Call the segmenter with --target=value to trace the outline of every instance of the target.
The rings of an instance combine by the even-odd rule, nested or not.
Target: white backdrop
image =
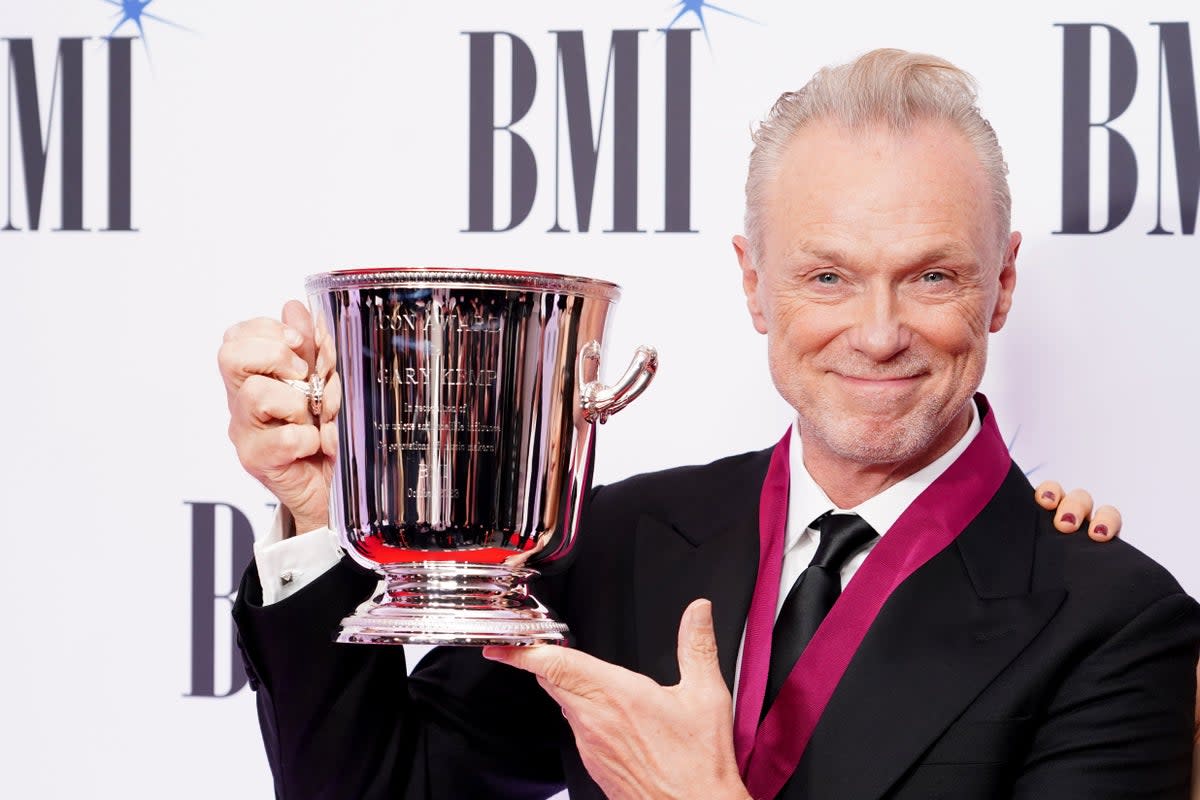
[[[1200,247],[1182,228],[1171,127],[1159,124],[1159,85],[1194,89],[1179,72],[1158,76],[1160,22],[1188,22],[1192,52],[1200,55],[1200,15],[1188,0],[1049,2],[1004,8],[942,2],[824,4],[729,0],[703,12],[708,35],[691,34],[690,233],[654,233],[663,226],[664,28],[679,9],[667,0],[594,3],[364,0],[352,3],[157,0],[141,11],[145,36],[131,43],[132,82],[111,87],[108,36],[123,10],[108,0],[4,1],[0,37],[32,41],[42,134],[49,142],[40,225],[32,231],[19,118],[13,57],[7,52],[5,219],[0,248],[8,299],[0,324],[12,362],[5,394],[7,543],[0,564],[0,608],[8,640],[0,672],[8,699],[0,724],[7,754],[0,793],[20,797],[141,796],[166,791],[176,798],[267,797],[271,788],[248,689],[231,693],[228,600],[214,598],[217,640],[198,644],[192,593],[195,504],[227,503],[265,533],[270,497],[240,470],[225,432],[227,417],[214,357],[224,329],[239,318],[275,314],[311,272],[362,265],[486,265],[583,274],[617,281],[626,290],[607,345],[607,373],[616,374],[637,342],[657,344],[663,366],[651,391],[602,430],[598,481],[768,445],[789,421],[767,378],[763,343],[746,319],[729,236],[741,230],[741,191],[751,127],[780,92],[800,85],[819,67],[882,45],[935,52],[974,72],[1011,166],[1015,227],[1025,233],[1015,313],[994,343],[986,386],[1018,460],[1035,475],[1087,487],[1124,510],[1127,539],[1170,567],[1190,592],[1200,592],[1192,503],[1199,432],[1189,419]],[[1132,212],[1107,234],[1061,236],[1065,24],[1109,24],[1131,43],[1139,72],[1132,102],[1113,124],[1137,157],[1139,184]],[[583,31],[594,122],[600,111],[610,37],[616,29],[639,29],[639,233],[612,233],[612,97],[601,138],[590,232],[577,233],[566,139],[561,146],[559,219],[570,232],[547,233],[555,218],[556,31]],[[462,232],[468,222],[468,32],[507,31],[528,44],[537,68],[537,90],[531,111],[514,125],[538,159],[539,187],[529,218],[507,233]],[[132,98],[132,228],[108,232],[109,93]],[[82,135],[83,230],[62,230],[62,141]],[[82,133],[70,127],[58,41],[83,36]],[[1091,84],[1066,89],[1089,92],[1094,123],[1107,119],[1109,31],[1092,33]],[[1091,130],[1092,228],[1104,227],[1108,134]],[[218,512],[215,596],[233,586],[227,511]],[[497,133],[496,220],[508,220],[508,133]],[[497,122],[508,121],[508,39],[497,48]],[[214,653],[215,685],[200,687],[192,662],[195,650]],[[686,9],[676,26],[697,29],[700,17]],[[1151,236],[1160,194],[1165,235]],[[1188,125],[1188,106],[1177,102],[1173,114]],[[114,35],[139,35],[130,19]]]

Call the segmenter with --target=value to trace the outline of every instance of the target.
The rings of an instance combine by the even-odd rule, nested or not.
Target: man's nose
[[[904,320],[901,304],[891,287],[872,287],[860,295],[854,309],[856,318],[849,332],[850,342],[853,347],[876,362],[889,361],[908,347],[911,341],[911,332]]]

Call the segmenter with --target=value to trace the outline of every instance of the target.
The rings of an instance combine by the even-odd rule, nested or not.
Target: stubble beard
[[[837,459],[864,465],[897,464],[918,458],[928,451],[961,409],[961,404],[939,394],[919,394],[906,411],[898,411],[894,401],[885,398],[860,400],[852,406],[833,395],[802,387],[796,392],[788,391],[785,386],[803,386],[786,380],[776,384],[797,413],[803,440],[823,447]],[[883,366],[860,364],[850,357],[825,366],[841,374],[884,378],[917,375],[931,371],[927,360],[914,353]]]
[[[915,459],[927,452],[952,418],[944,419],[938,413],[938,404],[931,398],[923,398],[916,407],[898,418],[852,415],[823,399],[804,404],[797,412],[802,438],[806,445],[818,443],[838,459],[857,464],[868,465],[897,464]]]

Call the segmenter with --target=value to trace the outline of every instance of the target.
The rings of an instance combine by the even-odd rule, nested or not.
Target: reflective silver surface
[[[565,276],[483,270],[383,269],[334,272],[312,276],[306,281],[318,338],[331,335],[344,394],[338,420],[339,447],[331,496],[331,522],[352,558],[384,575],[387,589],[344,621],[338,640],[379,643],[525,644],[562,640],[565,630],[526,589],[532,566],[568,556],[574,543],[581,502],[589,486],[593,426],[630,403],[649,383],[658,365],[654,350],[640,347],[625,374],[611,387],[600,383],[597,373],[606,321],[620,290],[611,283]]]

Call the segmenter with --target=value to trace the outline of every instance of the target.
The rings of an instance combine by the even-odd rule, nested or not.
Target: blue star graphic
[[[1022,427],[1019,424],[1007,444],[1007,449],[1010,454],[1012,453],[1014,449]],[[1043,462],[1030,469],[1024,471],[1025,477],[1029,478],[1036,472],[1046,466],[1047,462]]]
[[[679,0],[676,6],[679,10],[665,29],[670,29],[683,17],[689,13],[693,14],[699,23],[707,44],[711,47],[707,26],[704,15],[706,10],[720,13],[750,22],[758,23],[754,19],[714,4],[705,0]]]
[[[149,51],[148,42],[143,25],[143,19],[152,20],[185,31],[194,32],[184,26],[148,12],[145,10],[154,0],[101,0],[110,5],[117,6],[120,10],[116,13],[119,18],[109,35],[113,36],[124,24],[131,22],[136,26],[148,55]]]

